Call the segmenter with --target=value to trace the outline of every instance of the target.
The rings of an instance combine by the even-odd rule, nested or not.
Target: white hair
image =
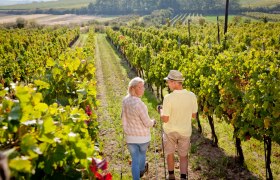
[[[127,93],[132,96],[135,96],[135,93],[133,88],[135,87],[140,83],[144,83],[144,80],[143,79],[139,77],[136,77],[132,79],[129,83],[128,88],[128,92]]]

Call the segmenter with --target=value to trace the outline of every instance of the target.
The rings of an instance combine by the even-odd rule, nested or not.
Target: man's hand
[[[157,108],[158,113],[160,113],[161,109],[162,109],[162,105],[158,105]]]
[[[162,113],[162,105],[158,105],[157,108],[157,110],[160,115],[161,120],[165,123],[167,123],[169,120],[169,116],[163,116]]]

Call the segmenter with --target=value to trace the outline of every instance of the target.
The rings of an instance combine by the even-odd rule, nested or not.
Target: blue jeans
[[[127,143],[132,159],[132,168],[131,166],[132,172],[133,180],[139,180],[140,178],[140,171],[144,171],[145,170],[146,154],[149,144],[149,142],[141,144]]]

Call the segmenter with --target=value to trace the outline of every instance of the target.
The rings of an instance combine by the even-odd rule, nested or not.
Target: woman
[[[131,155],[132,161],[132,168],[131,166],[132,172],[133,180],[139,180],[144,174],[148,168],[148,163],[145,167],[146,156],[146,152],[151,139],[150,128],[155,125],[155,120],[150,119],[148,112],[147,106],[142,102],[141,97],[143,96],[145,88],[144,85],[144,80],[139,77],[135,77],[129,82],[128,89],[128,95],[123,99],[122,106],[122,116],[121,114],[122,119],[123,127],[126,138],[127,145]]]

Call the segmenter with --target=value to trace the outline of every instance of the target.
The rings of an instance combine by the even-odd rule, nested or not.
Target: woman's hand
[[[153,122],[154,121],[153,127],[157,126],[156,125],[156,120],[154,118]]]

